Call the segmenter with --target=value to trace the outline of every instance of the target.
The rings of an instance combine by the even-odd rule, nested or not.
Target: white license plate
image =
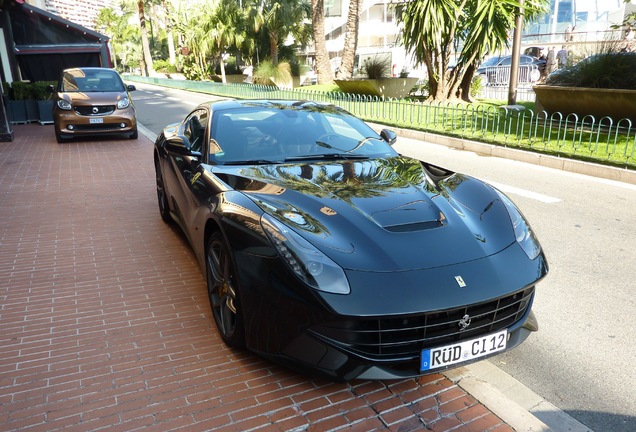
[[[422,350],[421,357],[421,372],[426,371],[486,356],[490,354],[505,350],[507,342],[507,329],[495,333],[474,339],[463,341],[458,343],[437,348]]]
[[[103,123],[103,118],[93,118],[89,119],[89,121],[91,124]]]

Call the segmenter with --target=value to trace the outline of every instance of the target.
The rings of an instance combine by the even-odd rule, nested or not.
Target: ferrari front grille
[[[459,308],[413,315],[377,319],[367,318],[345,320],[312,327],[312,332],[321,338],[348,351],[378,360],[406,359],[419,357],[422,349],[440,346],[498,331],[512,326],[523,318],[531,306],[534,293],[534,286],[508,296],[486,302]]]

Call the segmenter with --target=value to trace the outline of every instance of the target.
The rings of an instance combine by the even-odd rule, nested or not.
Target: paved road
[[[636,186],[593,178],[496,158],[488,158],[414,140],[400,139],[397,145],[399,151],[491,182],[511,196],[530,221],[545,248],[551,267],[551,273],[539,287],[534,307],[542,328],[519,348],[492,360],[494,364],[552,403],[595,431],[636,431],[636,374],[632,363],[636,355],[636,335],[634,294],[636,271]],[[133,96],[139,109],[139,122],[156,134],[168,123],[181,120],[196,104],[214,98],[208,95],[192,94],[140,84],[139,89]],[[534,412],[540,418],[548,413]]]

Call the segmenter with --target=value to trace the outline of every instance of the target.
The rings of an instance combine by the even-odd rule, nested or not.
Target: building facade
[[[108,7],[112,7],[115,2],[114,0],[27,0],[28,3],[40,9],[42,9],[66,19],[89,29],[95,30],[95,24],[98,13],[103,8]]]
[[[611,26],[621,24],[626,15],[636,11],[636,2],[626,3],[622,0],[551,0],[550,11],[531,22],[525,22],[522,40],[522,48],[540,44],[547,45],[565,42],[582,43],[603,41],[608,39],[619,40],[624,36],[624,29],[612,29]],[[357,52],[360,57],[377,54],[386,55],[390,54],[392,61],[392,74],[397,75],[404,69],[409,71],[411,76],[418,76],[423,73],[413,63],[412,57],[401,46],[399,38],[400,30],[395,18],[395,13],[391,6],[392,0],[362,0],[360,11],[359,32]],[[328,50],[334,70],[338,67],[343,48],[349,0],[325,0],[325,30]]]

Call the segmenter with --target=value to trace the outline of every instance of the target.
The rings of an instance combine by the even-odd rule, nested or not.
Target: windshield
[[[499,62],[501,59],[501,57],[497,57],[499,56],[495,57],[492,57],[488,59],[481,64],[481,67],[489,67],[496,66]]]
[[[109,69],[97,70],[72,69],[64,73],[62,78],[61,87],[61,92],[121,92],[125,90],[122,80],[116,72]]]
[[[304,160],[349,159],[364,157],[386,157],[398,155],[395,150],[364,122],[340,109],[334,107],[306,104],[302,106],[268,104],[261,106],[249,106],[218,112],[213,116],[211,133],[210,160],[219,163],[278,163]]]

